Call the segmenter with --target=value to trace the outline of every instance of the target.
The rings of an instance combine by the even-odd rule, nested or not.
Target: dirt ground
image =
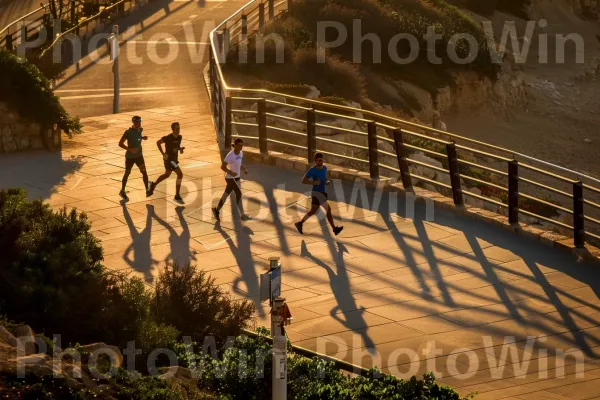
[[[465,110],[443,117],[449,131],[504,147],[600,178],[600,70],[598,66],[600,57],[600,21],[583,21],[575,16],[566,0],[535,0],[530,20],[547,19],[548,25],[544,30],[536,26],[531,42],[531,47],[526,63],[522,66],[527,89],[527,105],[521,109],[513,110],[510,118],[482,110]],[[565,47],[565,63],[556,63],[555,34],[565,34],[576,33],[582,36],[584,45],[580,50],[584,63],[576,63],[576,47],[572,44]],[[540,33],[546,33],[548,38],[548,64],[540,63],[538,57],[541,47],[538,38]],[[515,18],[498,13],[493,19],[496,38],[500,36],[504,21]],[[525,20],[516,23],[518,34],[523,35],[525,31]]]

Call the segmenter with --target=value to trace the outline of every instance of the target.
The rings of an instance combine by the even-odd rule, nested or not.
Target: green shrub
[[[159,273],[155,287],[155,296],[153,300],[153,306],[156,310],[156,318],[157,322],[176,327],[184,336],[191,336],[193,340],[202,340],[208,336],[213,336],[219,340],[224,340],[229,336],[237,336],[243,329],[248,327],[251,318],[254,312],[254,305],[246,300],[235,301],[222,288],[214,284],[214,278],[208,277],[205,272],[192,265],[182,267],[173,263],[168,263]]]
[[[64,209],[54,213],[48,205],[37,200],[29,202],[23,189],[0,190],[0,300],[0,313],[12,320],[29,324],[35,332],[51,337],[56,334],[61,334],[61,347],[67,347],[69,343],[87,343],[101,341],[121,346],[137,337],[140,322],[149,315],[148,297],[143,294],[143,282],[106,270],[101,263],[103,256],[99,242],[89,231],[90,225],[85,214]]]
[[[51,127],[55,124],[69,135],[80,133],[82,127],[78,118],[72,118],[61,105],[59,99],[54,94],[50,86],[50,81],[36,66],[29,62],[21,59],[7,50],[0,49],[0,101],[7,103],[10,108],[18,112],[22,117],[30,119],[41,124],[47,128]]]
[[[424,375],[424,379],[420,380],[414,377],[407,381],[388,375],[383,374],[377,370],[370,370],[367,375],[352,378],[345,375],[335,367],[334,363],[315,358],[309,359],[291,352],[288,358],[288,398],[296,400],[326,399],[331,400],[366,400],[415,399],[460,400],[461,398],[453,389],[436,384],[434,375],[430,373]],[[271,380],[272,368],[271,345],[267,339],[268,331],[262,328],[256,337],[237,337],[227,349],[216,360],[207,354],[201,352],[201,344],[194,343],[189,349],[180,344],[176,350],[180,359],[188,367],[197,372],[199,385],[219,395],[221,399],[265,399],[271,397]]]

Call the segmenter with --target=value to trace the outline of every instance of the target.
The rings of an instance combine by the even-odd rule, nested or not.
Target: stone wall
[[[48,134],[48,132],[43,130],[41,124],[27,120],[23,118],[14,111],[9,110],[6,104],[0,102],[0,153],[5,153],[28,150],[37,150],[47,148],[50,143],[46,140],[44,133]]]

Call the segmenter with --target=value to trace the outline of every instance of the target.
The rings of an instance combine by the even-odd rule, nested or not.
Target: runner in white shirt
[[[243,155],[243,141],[241,138],[237,138],[233,145],[234,149],[227,154],[222,163],[221,168],[226,174],[225,178],[227,183],[225,190],[216,208],[212,208],[213,214],[216,220],[220,221],[220,211],[229,195],[230,195],[232,191],[235,193],[237,205],[240,211],[241,217],[244,221],[251,218],[243,212],[242,203],[242,195],[240,187],[240,171],[243,170],[247,174],[248,172],[246,168],[242,163]]]

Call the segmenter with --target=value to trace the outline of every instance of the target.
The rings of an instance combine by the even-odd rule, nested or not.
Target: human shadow
[[[232,283],[232,287],[234,292],[248,296],[252,299],[260,316],[266,315],[262,308],[260,301],[260,293],[259,278],[256,272],[256,265],[251,252],[251,237],[254,233],[249,227],[243,226],[239,220],[234,217],[234,233],[237,244],[233,243],[233,239],[221,226],[220,221],[216,221],[214,229],[220,233],[236,260],[240,272],[240,276],[235,278]],[[239,288],[241,282],[246,284],[246,292]],[[232,207],[238,208],[233,201]]]
[[[126,206],[125,202],[122,202],[123,214],[129,229],[131,238],[131,243],[126,249],[123,254],[123,258],[130,267],[134,270],[143,273],[146,282],[152,282],[153,278],[152,273],[154,266],[158,265],[159,261],[153,259],[150,246],[151,234],[152,218],[155,213],[154,206],[147,204],[147,214],[144,228],[140,233],[136,228]]]
[[[166,258],[165,261],[174,263],[180,266],[186,266],[192,261],[197,261],[197,258],[195,254],[190,248],[190,243],[191,237],[189,227],[183,213],[186,207],[180,206],[175,208],[182,230],[181,234],[178,234],[174,228],[155,213],[152,213],[153,218],[161,225],[167,229],[170,235],[169,240],[171,252]]]
[[[310,260],[326,270],[334,297],[338,304],[330,310],[331,317],[346,327],[349,331],[362,330],[360,334],[364,343],[364,347],[371,353],[375,353],[375,345],[368,333],[368,326],[364,318],[365,308],[359,308],[350,289],[350,285],[348,273],[344,259],[344,253],[349,253],[343,243],[335,241],[328,232],[328,227],[322,219],[321,224],[323,228],[326,241],[335,261],[335,270],[329,265],[311,254],[304,240],[301,243],[301,256]]]

